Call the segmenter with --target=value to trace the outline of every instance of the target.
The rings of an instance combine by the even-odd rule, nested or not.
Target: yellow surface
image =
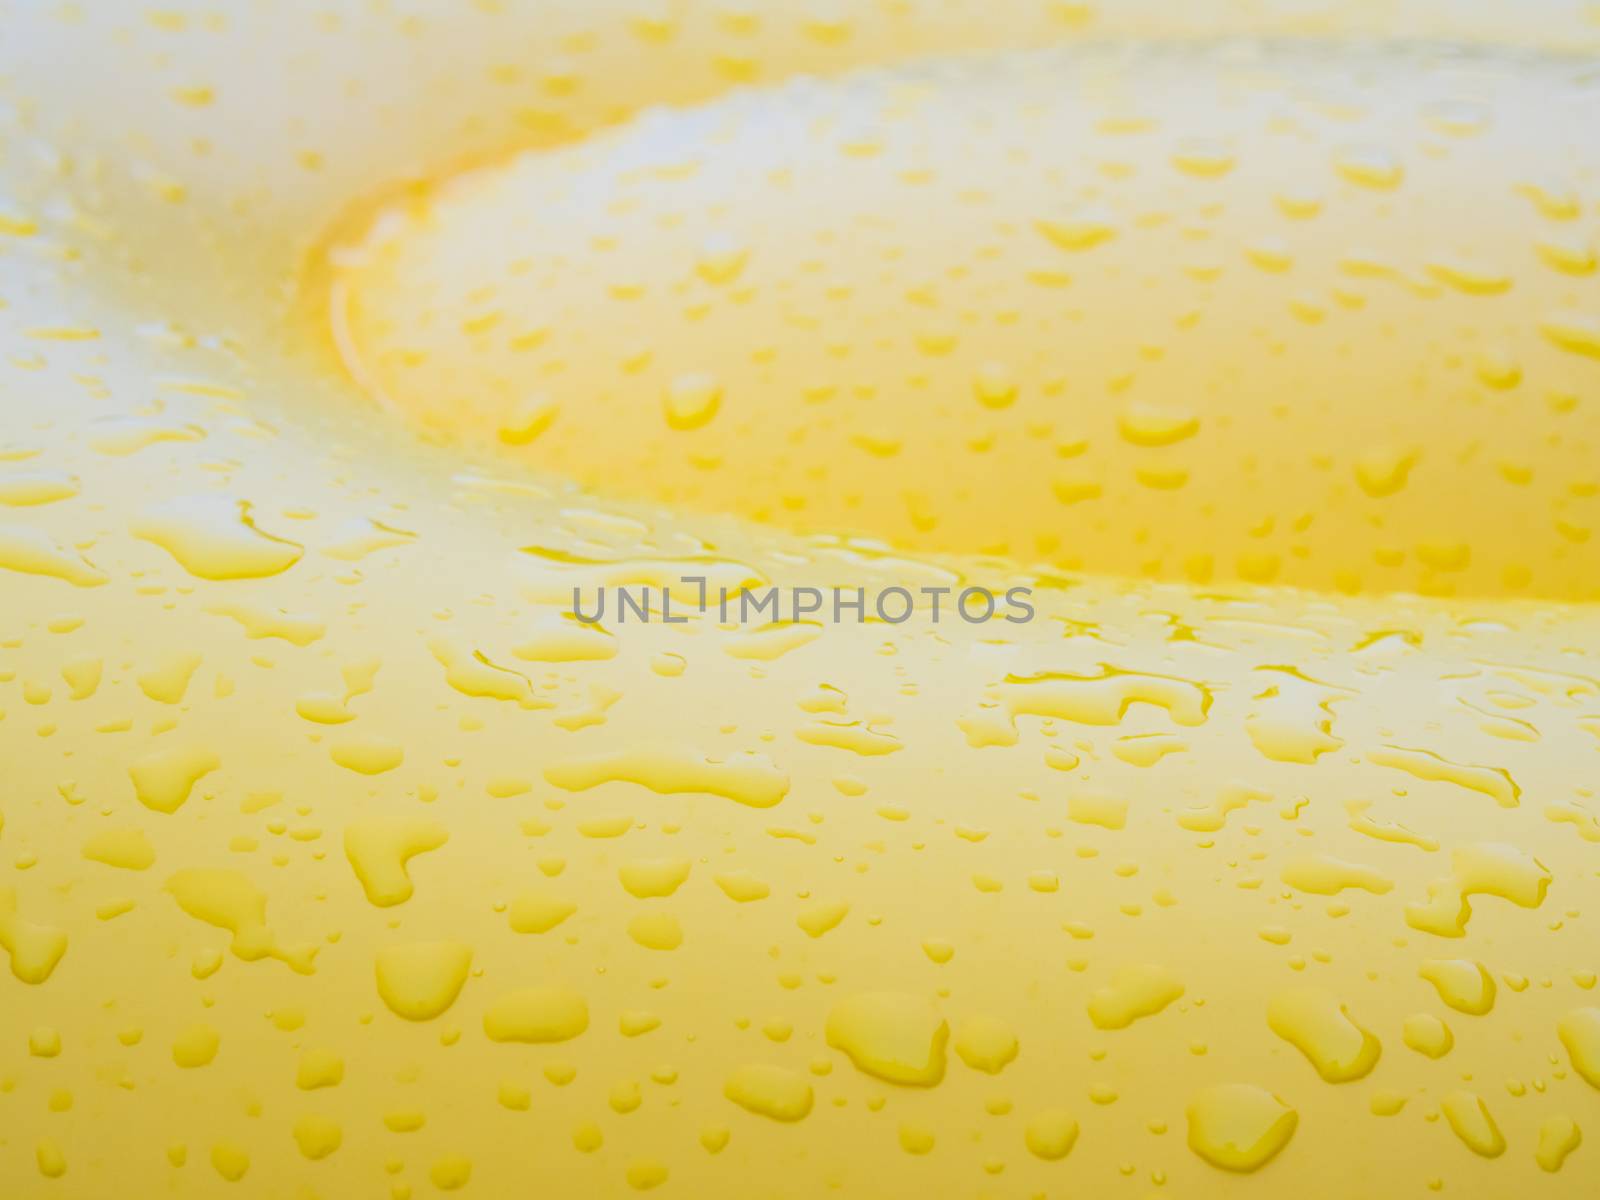
[[[0,5],[0,949],[0,1196],[755,1196],[1590,1197],[1600,1125],[1600,1006],[1592,915],[1600,885],[1600,273],[1600,16],[1586,3],[639,3]],[[573,588],[673,582],[685,574],[728,586],[1031,587],[1035,620],[748,626],[564,621]]]

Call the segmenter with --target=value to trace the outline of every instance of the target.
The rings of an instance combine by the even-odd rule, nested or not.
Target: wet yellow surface
[[[0,6],[0,950],[0,1196],[512,1196],[1590,1197],[1600,1115],[1600,797],[1600,12],[1582,3],[557,2]],[[911,593],[908,619],[696,613],[693,578],[735,596],[806,587]],[[574,593],[653,588],[653,611],[574,621]],[[1028,600],[976,621],[952,604],[972,586]]]

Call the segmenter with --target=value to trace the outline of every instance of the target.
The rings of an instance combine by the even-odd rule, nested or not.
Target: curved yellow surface
[[[563,1196],[1591,1196],[1600,1101],[1600,999],[1589,919],[1600,883],[1600,539],[1599,17],[1591,4],[843,0],[834,3],[356,3],[0,6],[0,917],[0,1196]],[[697,577],[711,590],[907,589],[909,620],[726,618],[691,608]],[[653,616],[572,621],[573,599],[650,586]],[[976,622],[949,607],[970,586],[1027,599]]]

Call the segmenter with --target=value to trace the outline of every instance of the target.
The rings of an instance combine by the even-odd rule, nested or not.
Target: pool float
[[[0,921],[0,1195],[599,1196],[1590,1197],[1600,1113],[1600,966],[1589,926],[1600,890],[1600,138],[1600,21],[1592,4],[859,0],[837,3],[351,2],[11,6],[0,45]]]

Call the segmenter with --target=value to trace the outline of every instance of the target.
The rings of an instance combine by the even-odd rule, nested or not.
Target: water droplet
[[[1235,1083],[1212,1086],[1197,1094],[1186,1109],[1189,1148],[1214,1166],[1237,1172],[1254,1172],[1281,1152],[1294,1135],[1299,1115],[1283,1100],[1259,1086]]]
[[[928,1087],[938,1084],[944,1077],[948,1024],[928,1000],[904,993],[874,992],[858,994],[836,1004],[827,1016],[826,1037],[828,1045],[846,1053],[859,1070],[892,1083]]]
[[[432,1020],[447,1011],[456,1000],[470,970],[473,955],[470,946],[454,941],[431,941],[394,945],[378,950],[375,961],[375,975],[379,994],[389,1009],[397,1015],[411,1021]]]

